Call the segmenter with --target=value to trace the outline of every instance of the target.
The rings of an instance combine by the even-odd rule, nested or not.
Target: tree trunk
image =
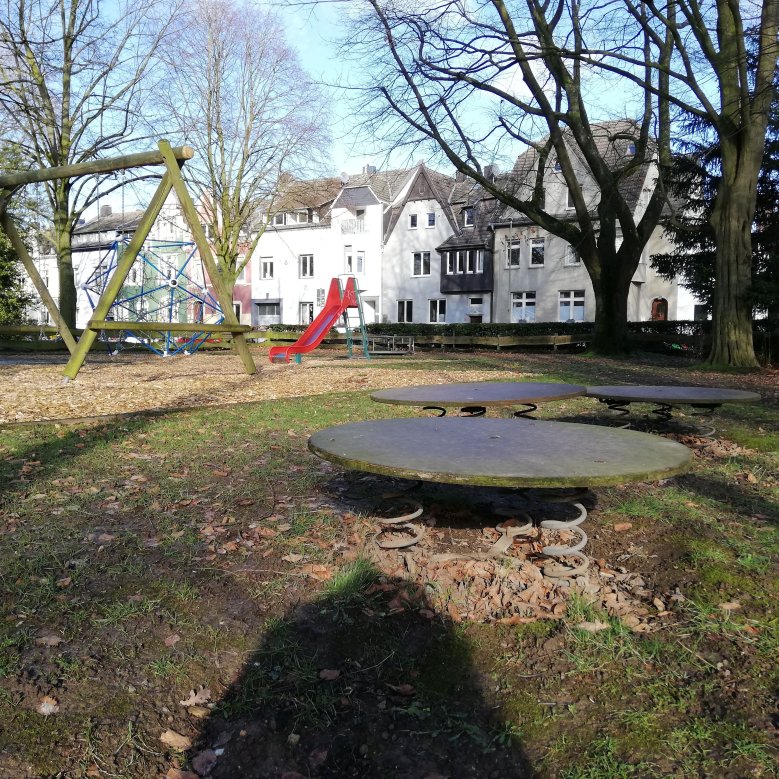
[[[753,343],[752,306],[751,290],[752,284],[752,257],[751,234],[755,208],[756,171],[750,171],[747,164],[729,166],[723,149],[723,176],[712,213],[711,222],[716,245],[715,276],[716,281],[713,304],[712,346],[706,361],[707,365],[752,368],[759,367]]]
[[[627,310],[630,279],[625,283],[619,279],[617,275],[605,272],[597,282],[593,279],[596,309],[593,340],[590,350],[596,354],[607,356],[624,356],[630,352],[627,321]]]
[[[71,235],[68,228],[61,230],[56,223],[59,219],[55,216],[55,246],[57,257],[59,284],[59,298],[58,305],[64,321],[71,330],[76,327],[76,305],[77,301],[71,244]]]

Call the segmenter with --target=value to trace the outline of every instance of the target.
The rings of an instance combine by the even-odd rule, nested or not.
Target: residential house
[[[452,180],[420,164],[413,168],[379,172],[367,165],[359,175],[295,183],[278,202],[253,257],[254,324],[258,326],[280,323],[308,324],[324,305],[327,288],[333,278],[354,275],[360,288],[365,321],[426,321],[431,308],[441,298],[439,284],[440,260],[435,247],[450,234],[454,221],[447,202]]]

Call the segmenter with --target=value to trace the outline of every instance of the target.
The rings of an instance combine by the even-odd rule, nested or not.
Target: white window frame
[[[397,302],[397,319],[398,323],[409,323],[413,322],[413,299],[399,299]]]
[[[308,325],[313,322],[314,314],[313,315],[314,305],[313,301],[299,301],[298,307],[299,315],[298,313],[299,320],[299,324],[304,325]],[[306,317],[303,316],[304,306],[308,308],[306,310],[307,312]],[[306,319],[309,321],[301,321]]]
[[[468,302],[470,307],[471,306],[482,306],[483,304],[483,297],[469,297]]]
[[[412,255],[412,277],[427,277],[431,275],[431,262],[430,257],[431,253],[428,251],[424,251],[420,252],[414,252]],[[419,261],[419,265],[420,273],[416,272],[417,261]],[[427,270],[425,273],[425,260],[427,264]]]
[[[518,239],[511,239],[507,242],[506,249],[506,268],[517,268],[521,267],[522,241]]]
[[[299,278],[313,278],[314,274],[314,254],[301,254],[299,257]]]
[[[467,207],[463,208],[463,225],[466,227],[473,226],[475,219],[475,209],[472,205]]]
[[[529,268],[537,268],[544,267],[545,263],[546,243],[546,239],[542,237],[543,238],[533,238],[528,241],[528,256],[529,254],[528,265]],[[541,249],[541,262],[534,262],[534,249],[539,248]]]
[[[467,249],[466,268],[466,274],[483,273],[483,254],[481,249]]]
[[[447,270],[447,274],[452,275],[456,273],[456,251],[447,251],[446,254]]]
[[[511,293],[511,322],[536,322],[536,291],[520,291]],[[515,316],[516,312],[521,312],[522,316]],[[532,311],[532,316],[527,315]]]
[[[418,228],[418,214],[412,212],[409,216],[409,229],[414,230]]]
[[[428,299],[428,307],[429,323],[446,323],[446,298]]]
[[[361,274],[365,272],[365,252],[361,250],[356,251],[355,259],[356,273]]]
[[[575,204],[573,200],[573,196],[570,187],[566,187],[566,210],[575,210]]]
[[[344,272],[348,274],[354,273],[354,254],[352,246],[350,245],[344,247]]]
[[[264,280],[272,280],[274,277],[274,261],[272,257],[260,257],[261,279]]]
[[[286,221],[284,212],[281,212],[274,215],[273,220],[273,224],[277,226],[281,226],[285,225]]]
[[[560,290],[558,298],[558,315],[559,321],[564,322],[572,320],[576,322],[585,322],[586,308],[585,290]],[[563,305],[570,306],[570,316],[563,318]],[[574,315],[577,308],[581,308],[581,318],[578,318]]]
[[[464,274],[466,265],[467,250],[458,250],[456,254],[456,274]]]
[[[436,216],[435,212],[427,212],[427,221],[426,228],[434,228],[436,224]]]
[[[564,259],[564,265],[570,267],[577,267],[581,265],[581,258],[576,248],[569,244],[566,248]]]

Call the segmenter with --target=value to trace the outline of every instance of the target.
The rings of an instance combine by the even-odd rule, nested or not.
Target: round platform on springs
[[[685,386],[675,386],[616,385],[612,386],[590,386],[586,388],[586,396],[624,402],[638,402],[674,405],[692,405],[715,406],[731,402],[759,402],[761,398],[757,392],[709,387]]]
[[[371,399],[378,402],[391,404],[420,406],[431,405],[446,407],[481,406],[511,406],[576,397],[584,394],[587,389],[583,386],[559,383],[503,382],[474,382],[392,388],[371,393]]]
[[[528,420],[520,424],[511,419],[444,417],[413,419],[391,419],[345,424],[320,431],[309,437],[309,449],[316,455],[345,467],[403,478],[447,483],[511,487],[593,487],[666,478],[689,470],[692,452],[679,443],[650,434],[590,425]]]

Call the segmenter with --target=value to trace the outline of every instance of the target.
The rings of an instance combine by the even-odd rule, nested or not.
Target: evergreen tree
[[[682,143],[675,158],[670,190],[678,204],[676,214],[665,223],[666,235],[675,243],[672,253],[653,255],[651,263],[660,274],[669,279],[679,276],[683,284],[711,310],[715,285],[715,265],[716,249],[710,217],[720,182],[720,156],[718,144],[710,139],[708,126],[692,122],[687,129],[699,140]],[[752,233],[753,264],[752,269],[752,294],[753,314],[767,313],[771,319],[779,319],[779,97],[772,106],[763,159],[757,185],[757,201]]]

